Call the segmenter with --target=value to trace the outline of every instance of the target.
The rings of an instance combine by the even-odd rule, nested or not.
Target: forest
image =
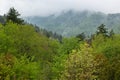
[[[17,10],[13,9],[15,8],[10,8],[10,10],[2,17],[4,21],[1,21],[0,28],[0,80],[120,80],[120,34],[118,34],[112,30],[112,29],[108,31],[108,28],[103,24],[99,25],[96,29],[96,32],[92,34],[91,35],[90,37],[86,37],[85,33],[79,32],[80,34],[77,35],[72,37],[67,37],[61,36],[61,35],[38,27],[38,26],[30,24],[26,22],[21,18],[19,17],[20,15]]]

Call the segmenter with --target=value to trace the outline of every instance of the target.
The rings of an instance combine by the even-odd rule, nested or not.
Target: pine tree
[[[104,24],[101,24],[98,28],[97,35],[102,34],[104,36],[108,36],[108,34],[107,27],[106,29]]]
[[[20,17],[19,19],[20,14],[18,13],[19,12],[14,9],[15,8],[10,8],[9,12],[5,15],[6,17],[6,22],[12,21],[13,22],[19,24],[24,24],[24,19],[23,21]]]

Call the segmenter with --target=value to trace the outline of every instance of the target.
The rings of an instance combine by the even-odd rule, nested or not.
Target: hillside
[[[62,12],[61,14],[57,15],[52,15],[44,17],[37,16],[27,17],[24,18],[27,22],[38,25],[38,26],[54,32],[56,32],[63,35],[64,36],[73,36],[78,34],[84,32],[87,34],[91,34],[95,32],[97,27],[101,24],[105,24],[107,28],[108,26],[110,30],[111,29],[114,27],[114,29],[117,33],[118,32],[120,27],[119,28],[120,22],[119,24],[120,20],[120,15],[119,13],[115,14],[106,14],[99,12],[84,11],[82,12],[68,11],[66,12]]]
[[[0,22],[0,80],[120,80],[120,34],[117,34],[116,30],[114,34],[113,30],[112,29],[109,33],[105,26],[100,23],[106,23],[106,25],[108,25],[110,31],[111,28],[115,29],[119,28],[119,26],[120,14],[109,14],[107,15],[102,13],[88,12],[83,12],[79,13],[70,11],[63,14],[63,13],[59,15],[54,15],[46,17],[40,17],[42,18],[37,17],[33,17],[33,21],[38,21],[39,25],[41,24],[43,25],[40,29],[35,25],[29,24],[22,19],[19,14],[14,8],[10,8],[9,12],[6,14],[5,18],[1,16],[0,19],[2,21],[6,23],[2,24]],[[74,35],[78,33],[80,33],[80,29],[82,33],[85,29],[86,33],[90,33],[90,31],[94,32],[96,31],[96,33],[95,33],[91,36],[88,38],[84,36],[87,36],[83,33],[74,37],[63,37],[65,36],[69,36]],[[59,35],[56,33],[51,32],[53,31],[47,31],[46,28],[50,30],[51,26],[54,31],[55,31],[63,33],[64,36]],[[29,20],[32,20],[30,16]],[[96,26],[97,28],[97,32],[96,30]],[[100,26],[98,25],[101,24]]]

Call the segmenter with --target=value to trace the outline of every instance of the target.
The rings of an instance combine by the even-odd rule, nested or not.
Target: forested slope
[[[60,41],[59,38],[52,37],[50,34],[49,36],[43,33],[44,31],[40,30],[35,26],[25,23],[23,19],[19,18],[20,17],[15,15],[18,14],[18,12],[13,8],[12,7],[7,15],[6,13],[6,20],[5,24],[0,24],[0,80],[119,80],[120,78],[120,34],[116,34],[113,30],[109,31],[108,32],[108,28],[106,28],[104,24],[99,25],[96,30],[96,33],[92,34],[93,35],[89,38],[85,38],[80,35],[76,37],[71,37],[67,38],[63,37]],[[10,15],[11,11],[13,11],[14,15]]]

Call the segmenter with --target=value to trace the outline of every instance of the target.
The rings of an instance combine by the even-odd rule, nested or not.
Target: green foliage
[[[98,71],[99,73],[99,79],[102,80],[119,80],[119,73],[120,75],[119,70],[120,64],[119,66],[119,61],[120,55],[119,57],[120,53],[120,48],[119,50],[120,46],[120,40],[119,42],[120,38],[120,35],[115,35],[115,34],[110,37],[105,37],[102,35],[98,35],[95,37],[94,38],[92,42],[92,46],[96,56],[97,55],[103,54],[102,55],[104,56],[100,57],[104,59],[104,62],[101,61],[103,60],[99,60],[100,61],[96,60],[98,64],[99,63],[103,62],[102,63],[101,66],[104,66]],[[99,59],[99,57],[99,56],[96,58]]]
[[[79,43],[80,43],[78,38],[65,38],[63,39],[61,44],[59,44],[58,54],[53,57],[54,59],[53,58],[52,71],[52,75],[53,73],[52,78],[54,80],[58,80],[59,79],[61,75],[63,70],[64,70],[64,67],[65,63],[64,65],[66,58],[67,58],[69,53],[71,53],[73,49],[77,49],[79,47]]]
[[[4,26],[0,24],[0,80],[119,80],[120,78],[120,49],[120,35],[114,34],[113,30],[112,29],[109,33],[102,23],[98,28],[97,34],[93,35],[90,42],[86,37],[86,43],[84,39],[85,37],[84,33],[82,33],[75,38],[71,37],[72,38],[63,38],[63,41],[61,37],[61,36],[55,33],[49,32],[43,29],[44,30],[39,30],[38,28],[28,24],[25,24],[14,22],[18,20],[16,20],[19,15],[19,14],[14,8],[8,13],[12,16],[17,16],[13,18],[11,18],[12,20],[7,22]],[[93,17],[97,19],[96,15]],[[71,13],[72,15],[72,12],[68,12]],[[79,40],[82,39],[82,41]]]
[[[63,69],[64,71],[64,65],[66,64],[64,64],[66,59],[68,56],[68,54],[60,53],[58,55],[54,56],[52,67],[52,80],[59,80],[59,79],[62,74]]]
[[[6,44],[9,45],[8,50],[9,52],[9,48],[13,48],[15,52],[14,53],[20,54],[35,55],[37,58],[38,54],[39,56],[46,53],[47,54],[52,53],[56,53],[54,47],[56,48],[57,48],[57,41],[48,39],[48,38],[36,32],[35,31],[34,27],[33,27],[29,25],[19,25],[12,23],[7,23],[5,26],[5,27],[1,25],[1,35],[0,33],[1,37],[1,45],[5,46],[7,45],[4,44],[6,40],[7,43]],[[53,49],[50,48],[52,48],[53,46]]]
[[[51,67],[54,55],[58,54],[57,53],[58,47],[59,44],[57,40],[51,39],[48,38],[43,35],[36,32],[34,27],[33,27],[30,25],[21,25],[10,22],[5,25],[6,26],[0,25],[0,53],[3,54],[1,53],[5,54],[9,53],[15,56],[19,59],[20,56],[22,56],[26,55],[29,60],[31,60],[33,55],[35,57],[34,59],[39,65],[43,65],[39,67],[40,71],[39,72],[40,76],[38,77],[42,79],[46,78],[44,79],[49,79],[51,76]],[[20,64],[17,64],[18,68],[19,67],[18,65]],[[29,68],[28,70],[30,71]],[[20,72],[19,70],[18,73]],[[25,65],[24,63],[23,65]],[[32,73],[31,71],[30,73]],[[21,72],[20,74],[22,74]],[[26,70],[27,72],[27,69]],[[49,74],[46,74],[47,73]]]
[[[98,64],[100,64],[99,67],[101,66],[101,69],[100,67],[98,73],[99,71],[99,79],[102,80],[119,80],[120,79],[120,75],[118,74],[120,74],[119,70],[120,70],[119,66],[120,67],[119,59],[120,57],[119,55],[115,57],[114,57],[110,60],[109,60],[103,56],[101,56],[102,59],[99,58],[101,57],[95,57],[98,58],[97,61]],[[102,61],[101,62],[101,60],[102,60]]]
[[[64,38],[61,45],[60,46],[59,53],[63,53],[68,54],[74,49],[78,48],[79,46],[79,39],[78,38],[74,38],[70,37],[72,38]]]
[[[0,55],[0,79],[3,80],[24,80],[29,79],[30,80],[34,80],[38,79],[38,77],[39,67],[37,63],[33,61],[30,61],[30,60],[25,57],[27,56],[21,56],[20,58],[16,58],[16,57],[10,54],[5,54],[7,55]]]
[[[106,75],[110,73],[106,71],[108,70],[105,70],[109,68],[107,67],[109,63],[108,59],[102,54],[96,54],[98,55],[93,55],[95,56],[94,61],[95,70],[93,74],[97,76],[96,79],[101,80],[109,80],[108,77],[108,75]]]
[[[4,39],[4,43],[3,42],[0,44],[4,46],[5,48],[6,46],[7,51],[6,49],[7,52],[18,53],[15,55],[22,54],[26,54],[30,55],[34,53],[32,52],[36,53],[35,50],[37,48],[32,46],[37,46],[38,40],[37,40],[39,36],[38,35],[34,30],[34,28],[28,25],[24,25],[23,27],[23,25],[19,25],[12,23],[8,23],[4,26],[1,26],[1,32],[3,33],[3,37],[1,33],[1,38],[4,37],[3,39]],[[4,44],[5,42],[6,42],[8,43]]]
[[[73,50],[73,52],[69,54],[69,55],[64,65],[65,67],[65,69],[62,73],[61,79],[59,80],[92,80],[97,78],[97,76],[93,75],[94,71],[95,71],[94,58],[92,48],[90,48],[88,44],[85,44],[80,46],[81,48],[78,50]]]
[[[15,75],[18,80],[19,78],[22,79],[22,75],[24,79],[25,76],[27,80],[27,78],[33,80],[38,79],[39,67],[38,63],[28,59],[27,58],[26,56],[21,56],[20,59],[16,60],[15,65],[13,68],[13,70],[14,70],[16,74]],[[24,74],[25,75],[23,75],[23,74]]]
[[[114,36],[110,38],[106,38],[102,35],[99,35],[95,37],[92,42],[93,49],[94,49],[96,53],[103,53],[106,57],[111,58],[115,56],[120,53],[120,48],[119,50],[120,44],[119,46],[120,43],[119,38],[120,40],[120,35],[114,35]]]

